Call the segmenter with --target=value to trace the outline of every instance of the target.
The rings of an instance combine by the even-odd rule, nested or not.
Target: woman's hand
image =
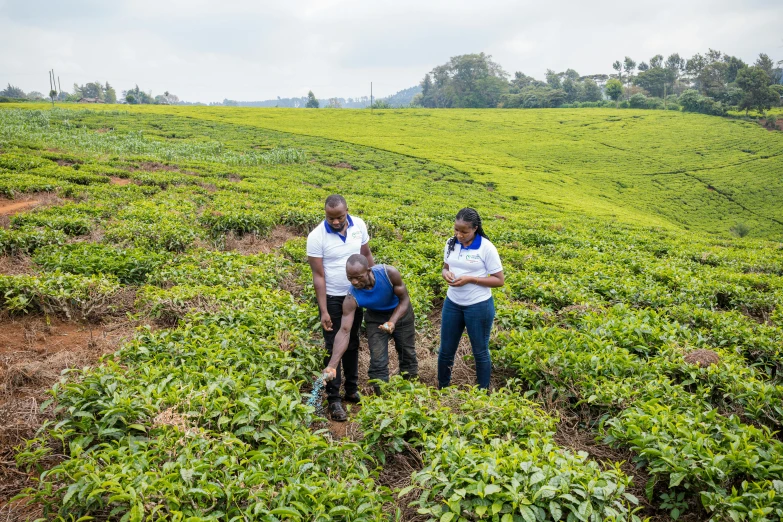
[[[457,279],[454,273],[449,270],[443,268],[442,273],[442,277],[450,284]]]
[[[476,278],[468,276],[460,276],[460,277],[448,282],[450,287],[461,287],[467,284],[476,284]]]

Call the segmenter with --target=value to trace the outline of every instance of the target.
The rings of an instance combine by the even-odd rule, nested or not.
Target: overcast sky
[[[305,95],[311,88],[319,98],[366,96],[373,81],[375,96],[385,96],[418,83],[426,72],[456,55],[484,51],[511,73],[518,70],[542,80],[546,69],[575,69],[581,74],[611,73],[611,62],[628,54],[638,62],[654,55],[678,52],[685,57],[714,48],[751,62],[763,51],[777,61],[783,59],[783,0],[658,0],[654,2],[567,0],[450,0],[446,1],[412,0],[292,0],[272,2],[264,0],[0,0],[0,81],[3,87],[9,82],[27,91],[49,92],[47,70],[54,67],[64,89],[70,91],[74,82],[109,81],[120,92],[136,85],[157,95],[167,90],[188,101],[258,100]]]

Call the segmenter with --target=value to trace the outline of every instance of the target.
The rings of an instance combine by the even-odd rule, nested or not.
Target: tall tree
[[[622,75],[623,67],[623,63],[618,60],[612,64],[613,69],[616,71],[616,77],[622,84],[623,80],[623,73]]]
[[[776,70],[774,62],[768,55],[764,53],[760,53],[754,65],[758,67],[764,71],[767,75],[769,77],[770,85],[779,83],[780,78]]]
[[[23,90],[19,87],[13,86],[9,83],[5,89],[0,92],[0,96],[11,98],[25,98],[25,94]]]
[[[661,68],[663,65],[663,56],[659,54],[656,55],[650,59],[650,68]]]
[[[587,102],[596,102],[602,100],[602,94],[601,89],[595,81],[589,78],[584,80],[583,85],[580,101]]]
[[[434,107],[471,107],[476,108],[497,107],[502,96],[509,92],[508,74],[502,69],[500,65],[491,60],[491,56],[480,53],[463,55],[453,57],[445,64],[435,67],[431,72],[434,84],[429,89],[428,99],[423,98],[423,102]]]
[[[605,87],[605,91],[607,95],[611,99],[619,106],[619,100],[622,95],[623,91],[623,86],[622,82],[618,79],[612,79],[608,80]]]
[[[311,89],[308,93],[307,97],[306,108],[319,108],[319,102],[316,98],[312,90]]]
[[[561,82],[560,75],[551,69],[547,69],[545,76],[547,84],[553,89],[557,89],[561,88]]]
[[[104,102],[111,104],[115,104],[117,101],[116,90],[106,81],[104,88]]]
[[[633,79],[633,72],[637,65],[635,61],[630,58],[631,57],[626,56],[623,63],[623,69],[626,75],[626,82],[629,86]],[[630,91],[628,94],[630,95]]]
[[[754,109],[762,113],[779,100],[779,96],[775,91],[770,88],[770,80],[768,74],[762,67],[756,66],[752,66],[739,71],[737,75],[736,84],[745,92],[739,106],[742,109],[746,110],[746,116],[749,110]]]

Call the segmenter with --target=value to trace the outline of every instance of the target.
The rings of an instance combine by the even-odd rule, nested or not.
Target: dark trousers
[[[396,323],[394,332],[390,334],[378,328],[390,319],[394,310],[384,311],[376,311],[367,309],[365,316],[370,357],[370,363],[368,371],[368,379],[377,379],[389,382],[389,361],[388,346],[390,337],[394,339],[399,363],[400,373],[406,378],[412,378],[418,376],[418,365],[415,347],[415,327],[413,310],[411,306],[403,317]]]
[[[495,314],[493,298],[477,304],[466,306],[457,305],[447,298],[444,303],[442,312],[441,333],[441,341],[438,359],[438,385],[440,389],[449,386],[455,357],[462,334],[467,329],[470,340],[475,363],[479,388],[488,389],[490,384],[491,370],[491,359],[489,349],[489,340]]]
[[[363,318],[363,308],[357,308],[350,334],[348,347],[336,369],[336,378],[328,382],[325,388],[329,402],[337,401],[341,399],[339,392],[343,373],[345,376],[345,394],[349,395],[358,392],[358,366],[359,344],[359,331]],[[340,329],[342,316],[342,307],[345,296],[327,296],[327,309],[332,321],[332,331],[322,330],[325,341],[325,347],[329,355],[325,357],[324,367],[329,364],[336,335]]]

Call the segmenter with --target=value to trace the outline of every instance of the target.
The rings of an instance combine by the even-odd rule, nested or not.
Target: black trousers
[[[367,309],[365,317],[366,321],[368,343],[370,354],[370,363],[368,371],[368,379],[377,379],[387,382],[389,381],[389,339],[394,338],[400,372],[406,379],[415,378],[418,374],[418,365],[415,344],[415,320],[413,310],[411,306],[406,313],[397,323],[394,331],[391,335],[378,328],[392,317],[393,310],[385,311],[376,311]]]
[[[358,391],[358,367],[359,345],[359,331],[363,318],[363,308],[357,308],[351,328],[348,347],[336,369],[336,378],[328,382],[325,388],[329,402],[340,400],[340,388],[343,374],[345,377],[345,392],[348,396]],[[334,342],[337,333],[340,329],[342,316],[342,307],[345,296],[327,296],[327,309],[332,321],[332,331],[323,330],[326,349],[329,355],[325,357],[324,366],[328,365],[332,354]]]

